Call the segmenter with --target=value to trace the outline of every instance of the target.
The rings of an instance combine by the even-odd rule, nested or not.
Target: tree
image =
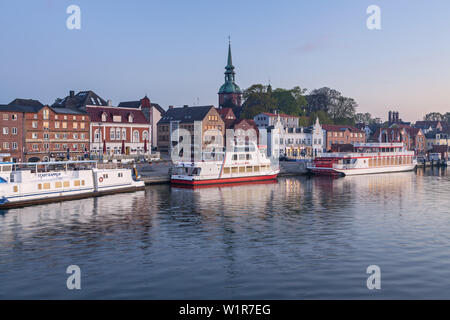
[[[277,109],[276,99],[267,93],[267,87],[263,85],[259,84],[255,84],[245,90],[243,94],[245,101],[242,107],[242,111],[240,117],[244,119],[251,119],[255,116],[260,113],[267,112],[272,112]]]
[[[307,109],[308,113],[319,111],[323,111],[328,112],[330,107],[337,104],[340,97],[342,96],[341,93],[336,90],[328,88],[329,87],[324,87],[319,89],[315,89],[306,97],[307,101]]]
[[[424,118],[425,121],[442,121],[444,117],[441,113],[437,112],[433,112],[426,114]]]
[[[443,121],[445,121],[449,123],[450,123],[450,112],[446,112],[443,116]]]
[[[295,96],[292,90],[289,90],[277,88],[277,89],[273,91],[271,95],[276,101],[280,113],[284,113],[290,115],[302,116],[304,113],[305,101],[302,101],[299,96]]]
[[[356,113],[355,116],[355,122],[358,123],[362,123],[366,125],[371,124],[373,121],[372,117],[370,113]]]
[[[354,123],[355,112],[357,105],[356,101],[354,99],[340,96],[337,100],[337,102],[330,105],[328,111],[328,113],[333,120],[337,123],[347,124],[350,123]]]

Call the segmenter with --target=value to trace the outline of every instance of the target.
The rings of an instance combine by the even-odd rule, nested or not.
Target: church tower
[[[219,108],[228,107],[241,107],[242,92],[239,87],[235,82],[235,76],[234,67],[232,63],[231,47],[231,43],[229,41],[228,55],[227,66],[224,68],[226,69],[225,74],[225,82],[220,88],[218,93],[219,97]]]

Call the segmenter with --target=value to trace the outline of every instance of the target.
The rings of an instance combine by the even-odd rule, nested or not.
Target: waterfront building
[[[256,115],[253,119],[258,127],[259,128],[264,128],[266,129],[270,127],[275,125],[279,118],[283,127],[286,128],[298,128],[299,126],[299,117],[297,116],[293,116],[285,114],[273,113],[261,113]]]
[[[79,160],[85,158],[89,148],[89,116],[84,112],[63,108],[56,108],[45,106],[37,100],[16,99],[8,105],[1,107],[2,115],[2,121],[5,121],[3,129],[2,143],[2,147],[9,147],[11,151],[12,160],[16,162],[21,162],[29,161],[33,162],[40,161],[50,161],[64,159]]]
[[[445,124],[440,121],[417,121],[414,125],[415,128],[418,128],[422,129],[423,133],[426,134],[431,131],[440,131],[444,130]]]
[[[434,146],[438,146],[443,145],[450,146],[450,128],[446,129],[448,130],[440,131],[436,130],[430,131],[427,132],[426,137],[426,150],[428,151],[434,148],[432,147]]]
[[[422,130],[417,128],[413,128],[409,126],[403,125],[399,125],[395,124],[388,128],[379,128],[373,136],[373,139],[378,142],[400,142],[404,143],[407,149],[415,152],[416,155],[425,153],[426,149],[426,138]]]
[[[235,68],[232,63],[231,45],[229,42],[228,51],[228,55],[227,64],[225,68],[225,80],[224,84],[220,88],[218,93],[219,101],[219,108],[225,108],[227,107],[232,108],[238,118],[239,116],[242,104],[242,92],[238,85],[236,84],[235,79]]]
[[[326,151],[330,151],[332,145],[362,143],[366,142],[365,132],[357,128],[352,126],[340,125],[333,125],[325,124],[321,126],[325,132],[325,138],[326,142],[325,147]]]
[[[278,154],[289,158],[312,157],[325,151],[325,144],[324,139],[325,133],[317,118],[314,125],[309,127],[285,127],[281,115],[278,115],[273,126],[270,126],[267,131],[268,151],[269,155]]]
[[[188,130],[192,136],[191,145],[193,141],[194,126],[198,126],[201,131],[202,139],[202,147],[206,146],[208,142],[205,138],[205,131],[215,129],[219,131],[222,137],[224,137],[225,131],[225,123],[215,107],[211,105],[207,106],[198,106],[190,107],[187,105],[182,106],[184,107],[176,108],[170,106],[159,122],[157,124],[158,146],[158,150],[162,152],[170,152],[173,146],[179,142],[180,136],[173,134],[176,129],[181,128]]]
[[[152,126],[150,122],[145,116],[143,110],[136,108],[128,108],[111,106],[87,105],[86,110],[90,117],[91,154],[114,156],[123,155],[136,155],[147,154],[150,150],[151,142],[150,142]]]
[[[150,99],[146,96],[141,99],[136,101],[120,102],[118,106],[120,108],[135,108],[141,110],[146,118],[149,122],[152,128],[150,140],[152,149],[157,147],[157,122],[161,119],[165,112],[165,111],[160,105],[155,103],[151,103]]]

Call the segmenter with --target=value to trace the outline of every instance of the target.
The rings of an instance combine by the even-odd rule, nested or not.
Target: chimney
[[[183,108],[188,108],[188,105],[184,105]]]
[[[112,106],[112,101],[113,100],[109,99],[107,101],[107,106]]]
[[[75,94],[74,90],[70,90],[69,93],[69,97],[72,98],[73,98]]]
[[[392,122],[392,111],[389,111],[388,118],[388,123],[391,124]]]
[[[173,109],[175,107],[173,105],[169,105],[169,109]]]

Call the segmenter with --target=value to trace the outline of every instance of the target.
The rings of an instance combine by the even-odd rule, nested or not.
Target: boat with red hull
[[[351,152],[345,152],[325,153],[321,154],[314,159],[311,165],[307,167],[310,172],[317,175],[340,176],[370,174],[399,172],[415,170],[416,163],[414,151],[408,151],[403,143],[359,143],[354,145],[354,150]]]
[[[222,156],[222,160],[203,161],[193,162],[179,162],[172,168],[171,185],[189,186],[194,187],[198,186],[232,184],[253,183],[276,180],[279,173],[278,164],[272,164],[270,160],[266,155],[265,146],[256,146],[238,147],[234,147],[232,152],[225,152]]]

